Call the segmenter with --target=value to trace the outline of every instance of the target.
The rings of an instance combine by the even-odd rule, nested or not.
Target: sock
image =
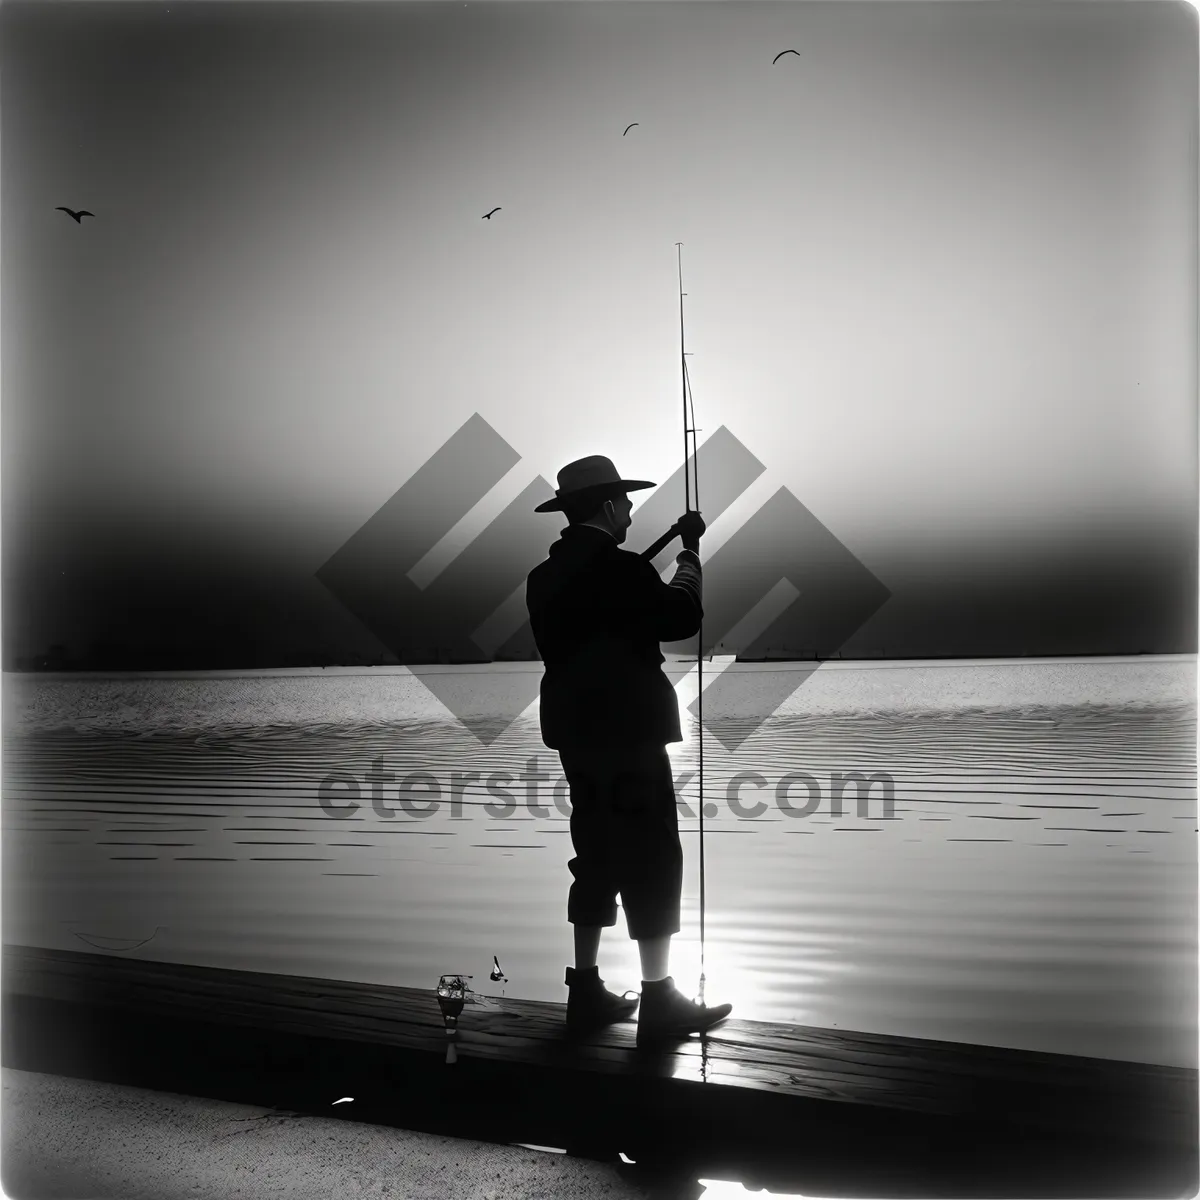
[[[672,978],[669,975],[659,980],[642,980],[643,990],[654,992],[664,992],[670,990],[674,984]]]
[[[588,968],[573,968],[574,978],[581,981],[585,981],[589,978],[593,979],[598,978],[598,965],[594,965]]]

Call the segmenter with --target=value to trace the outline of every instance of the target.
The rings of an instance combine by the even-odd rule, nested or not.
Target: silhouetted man
[[[571,793],[572,881],[568,901],[568,921],[574,926],[575,966],[566,970],[568,1028],[582,1031],[631,1017],[639,1002],[607,992],[598,972],[597,957],[602,928],[616,925],[616,896],[620,895],[630,937],[638,942],[643,980],[638,1045],[704,1030],[728,1015],[732,1005],[702,1006],[680,994],[668,972],[670,937],[679,931],[683,860],[673,779],[666,744],[682,741],[676,694],[660,665],[665,661],[658,644],[696,635],[703,615],[699,540],[706,527],[699,513],[689,511],[678,524],[684,547],[677,557],[677,572],[667,585],[649,561],[620,547],[631,524],[629,492],[656,486],[646,481],[622,479],[610,459],[592,455],[560,470],[556,497],[536,507],[537,512],[563,511],[569,523],[545,559],[528,576],[526,596],[533,634],[545,668],[541,686],[540,717],[543,742],[558,751]]]

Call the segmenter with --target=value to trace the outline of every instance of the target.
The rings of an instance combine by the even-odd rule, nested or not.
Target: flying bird
[[[58,206],[55,211],[63,211],[76,220],[80,225],[82,216],[94,216],[95,214],[85,210],[81,210],[77,212],[63,206]]]
[[[622,136],[626,135],[630,129],[638,125],[640,123],[635,122],[628,125],[624,131]]]
[[[498,957],[494,956],[494,966],[490,976],[492,981],[502,981],[507,982],[507,978],[503,973],[498,961]]]
[[[490,219],[494,212],[502,211],[499,206],[490,212],[484,215],[482,219]]]
[[[775,56],[773,60],[772,65],[773,65],[777,62],[779,58],[787,54],[795,54],[798,58],[799,56],[798,52],[794,50],[786,50]]]

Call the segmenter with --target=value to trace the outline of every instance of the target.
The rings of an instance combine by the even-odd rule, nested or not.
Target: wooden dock
[[[328,1116],[496,1140],[557,1146],[581,1153],[614,1148],[633,1158],[676,1151],[713,1164],[740,1164],[770,1185],[825,1194],[1111,1196],[1193,1195],[1197,1181],[1197,1072],[1193,1070],[738,1020],[656,1054],[636,1050],[632,1021],[577,1040],[566,1037],[563,1005],[509,999],[463,1009],[455,1065],[445,1063],[447,1039],[433,989],[419,990],[6,945],[3,952],[3,1065],[105,1080]],[[330,1107],[341,1096],[354,1096],[354,1104]]]

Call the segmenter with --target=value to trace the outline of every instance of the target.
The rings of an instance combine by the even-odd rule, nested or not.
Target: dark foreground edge
[[[574,1041],[565,1037],[562,1005],[504,999],[494,1011],[468,1006],[460,1020],[456,1064],[446,1064],[446,1036],[433,991],[229,970],[8,945],[3,949],[3,1065],[460,1137],[547,1145],[611,1161],[619,1151],[641,1163],[685,1161],[698,1175],[735,1173],[748,1184],[821,1195],[1030,1197],[1189,1196],[1197,1192],[1197,1071],[748,1021],[728,1021],[709,1035],[656,1055],[636,1051],[632,1022]]]

